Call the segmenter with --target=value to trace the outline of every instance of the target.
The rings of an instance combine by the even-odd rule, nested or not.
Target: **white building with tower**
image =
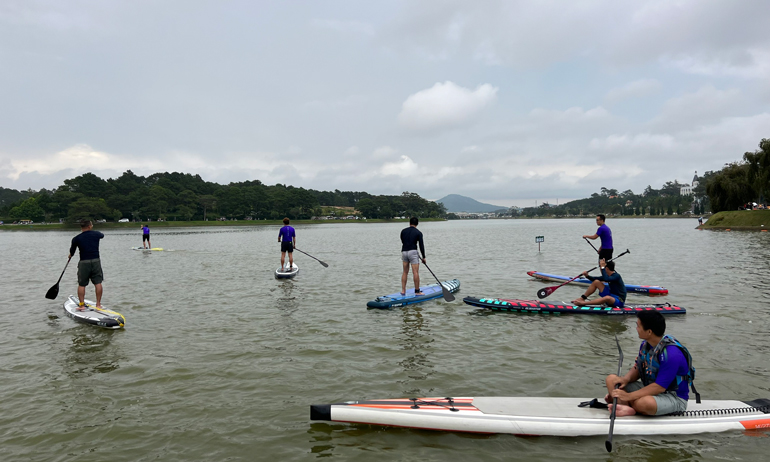
[[[697,171],[696,171],[693,178],[692,183],[691,185],[687,184],[683,184],[680,188],[680,195],[684,196],[687,195],[692,195],[694,194],[694,190],[699,184],[697,173]]]

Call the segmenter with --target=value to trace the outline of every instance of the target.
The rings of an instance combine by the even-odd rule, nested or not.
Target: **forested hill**
[[[178,173],[156,173],[146,177],[136,175],[129,170],[117,178],[105,180],[90,172],[67,180],[58,189],[21,192],[2,188],[2,195],[15,202],[0,203],[0,219],[44,221],[58,221],[62,219],[72,222],[83,218],[115,220],[122,218],[141,220],[199,220],[220,218],[250,219],[307,219],[327,213],[324,207],[348,207],[346,214],[352,214],[355,209],[361,217],[388,219],[399,216],[416,216],[430,218],[444,217],[446,213],[442,205],[427,200],[414,193],[405,192],[398,196],[374,195],[364,192],[342,191],[319,191],[278,184],[270,186],[256,180],[223,185],[205,181],[198,175]]]

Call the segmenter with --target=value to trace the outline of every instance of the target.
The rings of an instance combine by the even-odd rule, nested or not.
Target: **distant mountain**
[[[484,213],[491,212],[495,212],[501,210],[507,210],[507,207],[483,203],[469,197],[454,194],[450,194],[434,202],[443,204],[446,208],[448,212]]]

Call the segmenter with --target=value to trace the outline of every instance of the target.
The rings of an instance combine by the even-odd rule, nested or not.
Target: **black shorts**
[[[145,241],[149,241],[150,239],[150,235],[148,234],[143,234],[143,242]]]
[[[613,249],[600,249],[599,252],[599,259],[601,260],[602,258],[608,261],[613,258],[612,257],[613,253]]]
[[[293,253],[293,245],[291,241],[282,241],[281,244],[281,252],[286,252]]]

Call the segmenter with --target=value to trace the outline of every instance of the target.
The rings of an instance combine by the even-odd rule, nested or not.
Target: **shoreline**
[[[770,230],[770,210],[739,210],[737,211],[727,211],[719,212],[711,216],[705,224],[699,226],[695,229],[706,230],[718,230],[725,231],[729,230],[744,231],[766,231]]]
[[[125,223],[108,222],[104,223],[94,223],[94,229],[138,229],[140,224],[148,224],[152,229],[165,228],[213,227],[230,226],[283,226],[282,218],[278,220],[248,220],[226,221],[165,221],[161,222],[149,221],[140,221]],[[74,223],[35,223],[31,224],[6,224],[0,225],[0,231],[55,231],[59,230],[76,231],[80,229],[79,225]],[[408,223],[409,219],[400,219],[388,220],[380,219],[358,220],[342,220],[292,220],[290,225],[323,224],[347,224],[354,223],[358,224],[373,223]],[[427,218],[419,220],[423,222],[446,221],[440,218]]]

